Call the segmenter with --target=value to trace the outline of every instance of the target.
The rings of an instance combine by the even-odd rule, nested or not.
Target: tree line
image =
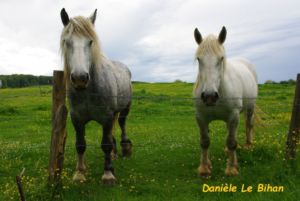
[[[17,74],[14,74],[10,75],[0,75],[0,88],[16,88],[32,86],[45,85],[51,85],[53,80],[52,76],[37,76],[31,75]],[[276,82],[272,80],[268,80],[263,84],[294,84],[297,82],[296,81],[292,79],[288,79],[290,80],[284,81]],[[174,82],[176,83],[181,82],[186,82],[179,80],[175,80]],[[132,83],[146,83],[144,82],[132,81],[134,82]]]
[[[296,84],[296,80],[292,79],[288,79],[290,80],[285,80],[277,82],[272,80],[269,80],[265,81],[264,85],[265,84],[289,84],[293,85]]]
[[[11,75],[0,75],[0,87],[5,88],[16,88],[32,86],[43,85],[48,85],[52,84],[52,76],[39,76],[29,75],[17,74],[13,74]]]

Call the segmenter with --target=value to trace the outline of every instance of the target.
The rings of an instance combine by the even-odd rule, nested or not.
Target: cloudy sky
[[[59,38],[63,26],[60,19],[60,9],[65,7],[70,16],[81,15],[88,16],[98,7],[98,14],[96,25],[97,32],[101,41],[103,51],[107,57],[124,62],[130,67],[133,75],[133,80],[148,81],[154,82],[159,81],[173,81],[177,79],[191,82],[195,80],[197,72],[197,65],[194,59],[196,44],[193,37],[193,31],[196,26],[204,36],[210,33],[218,34],[224,24],[227,28],[227,38],[225,44],[228,57],[246,57],[256,65],[260,82],[270,79],[278,81],[293,78],[300,72],[300,0],[253,0],[249,1],[243,0],[141,0],[87,0],[83,1],[77,0],[0,0],[0,74],[9,74],[16,73],[40,75],[51,75],[54,69],[62,69],[62,64],[59,52]]]

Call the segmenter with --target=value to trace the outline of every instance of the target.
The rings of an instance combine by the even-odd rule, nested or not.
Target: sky
[[[228,0],[224,1],[218,0],[103,0],[87,0],[83,1],[77,0],[0,0],[0,74],[19,74],[52,75],[53,70],[63,69],[59,48],[59,39],[63,27],[60,17],[60,11],[64,6],[70,17],[79,15],[90,16],[97,7],[98,14],[95,24],[96,30],[101,42],[102,50],[107,57],[114,60],[118,60],[129,66],[133,76],[133,80],[153,82],[171,82],[178,79],[183,81],[192,82],[196,79],[198,68],[194,56],[197,47],[193,35],[193,31],[197,26],[203,37],[209,34],[218,35],[223,25],[227,28],[227,37],[224,44],[228,58],[233,57],[245,57],[255,65],[260,83],[270,80],[278,81],[296,78],[296,74],[300,72],[300,0]]]

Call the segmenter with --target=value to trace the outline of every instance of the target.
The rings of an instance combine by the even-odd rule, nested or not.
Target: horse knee
[[[83,141],[76,141],[76,146],[75,144],[77,152],[77,153],[81,155],[82,154],[85,152],[86,148],[86,143],[83,139]]]
[[[113,143],[106,142],[108,143],[103,143],[101,144],[101,148],[105,154],[110,154],[113,149]]]
[[[200,144],[202,149],[208,149],[208,148],[210,144],[210,140],[207,136],[207,138],[203,138],[201,139],[201,143]]]

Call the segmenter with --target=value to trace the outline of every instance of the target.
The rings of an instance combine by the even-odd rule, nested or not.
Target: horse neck
[[[95,60],[94,60],[91,66],[90,71],[91,80],[93,84],[91,86],[92,88],[96,86],[103,86],[108,84],[107,82],[106,84],[107,78],[107,68],[104,66],[108,64],[108,60],[102,53],[96,62]]]
[[[98,74],[102,71],[98,70],[101,68],[101,63],[99,62],[92,61],[92,63],[89,71],[90,77],[92,82],[96,82],[94,81],[98,80],[98,79],[100,75]]]

